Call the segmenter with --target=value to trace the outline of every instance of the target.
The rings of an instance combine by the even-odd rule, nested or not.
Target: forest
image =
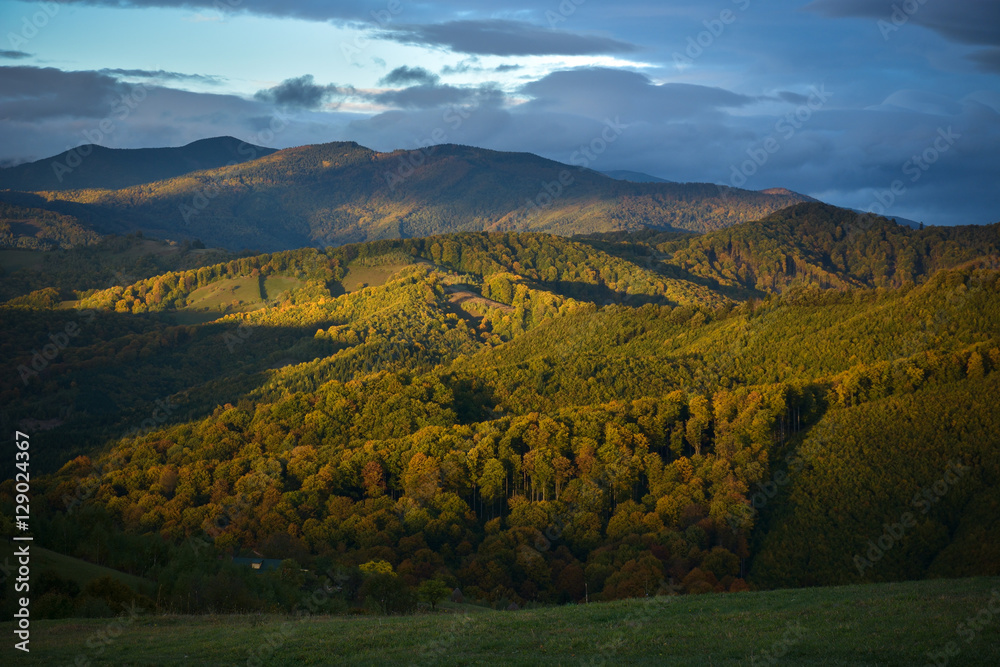
[[[322,580],[337,582],[323,610],[332,613],[395,613],[437,603],[458,587],[466,600],[499,608],[650,596],[667,584],[683,594],[977,575],[999,575],[1000,417],[992,398],[1000,393],[1000,225],[916,230],[816,203],[801,203],[751,222],[701,234],[659,229],[563,237],[540,233],[478,231],[255,254],[152,245],[139,237],[104,238],[100,244],[62,252],[80,263],[11,271],[1,317],[3,370],[0,381],[4,426],[31,433],[35,518],[42,547],[150,581],[142,592],[107,581],[82,588],[54,572],[46,575],[39,612],[50,617],[109,614],[132,599],[161,610],[189,613],[292,609]],[[0,518],[9,529],[15,492],[11,481],[0,486]],[[257,556],[282,562],[277,569],[257,573],[232,559]],[[59,332],[76,331],[51,359],[42,352]],[[113,280],[111,264],[129,261],[128,280]]]
[[[768,193],[694,183],[637,183],[615,180],[592,170],[573,167],[526,153],[506,153],[458,145],[433,146],[411,151],[376,152],[352,142],[337,142],[273,151],[219,137],[180,148],[100,152],[70,174],[65,183],[53,184],[47,160],[20,166],[0,172],[0,203],[60,216],[102,235],[141,233],[178,242],[199,239],[207,245],[237,252],[250,248],[265,252],[397,238],[416,238],[462,231],[532,231],[566,235],[652,228],[703,232],[757,219],[808,198],[790,192]],[[14,244],[39,243],[56,234],[17,227]],[[8,219],[0,208],[0,224]]]

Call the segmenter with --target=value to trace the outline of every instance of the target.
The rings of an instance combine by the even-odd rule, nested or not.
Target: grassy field
[[[295,278],[282,276],[270,276],[265,279],[264,284],[265,298],[272,302],[281,300],[287,296],[287,293],[304,285],[304,282]]]
[[[363,262],[355,262],[350,264],[346,275],[341,282],[344,292],[353,292],[371,286],[381,286],[387,282],[394,276],[404,269],[422,262],[402,260],[395,261],[371,265]]]
[[[265,301],[273,303],[286,297],[289,292],[303,286],[304,282],[295,278],[280,276],[269,276],[264,281],[264,293],[261,292],[260,280],[255,277],[245,277],[220,280],[195,290],[189,295],[187,306],[173,314],[175,321],[180,324],[199,324],[215,320],[229,312],[243,312],[257,309],[265,306]]]
[[[569,665],[592,664],[687,665],[1000,665],[1000,593],[992,598],[995,615],[989,611],[992,591],[1000,591],[1000,577],[827,588],[660,598],[508,612],[493,612],[453,605],[450,610],[404,617],[347,617],[209,616],[197,617],[141,616],[131,619],[40,621],[32,624],[31,656],[19,655],[4,664],[31,665],[109,664],[120,665],[393,665]],[[11,641],[11,623],[2,623],[0,633]],[[966,624],[969,617],[979,618],[976,631]]]

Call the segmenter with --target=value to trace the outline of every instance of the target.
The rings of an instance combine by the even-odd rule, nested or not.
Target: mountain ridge
[[[115,189],[103,188],[0,194],[5,202],[74,216],[103,234],[140,231],[163,238],[199,238],[208,244],[234,249],[276,250],[465,231],[542,231],[563,235],[651,228],[707,231],[758,218],[804,200],[800,195],[772,195],[705,184],[637,183],[615,180],[591,170],[573,167],[529,153],[504,152],[452,144],[380,153],[350,141],[296,147],[268,153],[254,160],[177,175],[169,179]]]
[[[0,169],[0,189],[28,191],[63,191],[88,188],[115,189],[154,182],[197,171],[224,166],[230,162],[243,162],[273,153],[277,150],[254,145],[230,136],[220,136],[197,140],[179,147],[164,147],[125,149],[107,147],[95,144],[84,144],[47,158]]]

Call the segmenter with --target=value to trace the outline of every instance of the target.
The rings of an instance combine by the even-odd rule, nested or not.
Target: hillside
[[[75,659],[99,657],[110,664],[209,665],[245,663],[275,665],[322,665],[339,658],[355,665],[415,664],[436,665],[502,664],[507,665],[625,664],[636,665],[746,665],[783,663],[801,665],[922,665],[933,655],[969,666],[991,666],[1000,661],[995,626],[988,624],[979,632],[973,631],[967,620],[988,606],[1000,580],[983,578],[957,581],[951,580],[691,597],[662,596],[649,599],[496,613],[476,606],[445,603],[446,613],[384,618],[353,618],[310,615],[303,619],[259,615],[128,618],[120,634],[96,650],[85,650],[86,642],[109,626],[106,619],[35,621],[38,639],[32,642],[32,660],[14,657],[9,664],[71,664]]]
[[[229,164],[237,164],[273,153],[274,149],[248,144],[232,137],[217,137],[198,141],[176,148],[113,149],[97,145],[86,144],[52,157],[11,167],[0,169],[0,190],[39,191],[61,191],[93,188],[102,189],[118,189],[172,178],[192,172],[223,167]]]
[[[691,274],[715,281],[721,285],[738,286],[762,291],[787,289],[791,287],[898,287],[914,283],[940,269],[978,258],[1000,254],[1000,223],[982,226],[929,227],[919,231],[876,216],[865,215],[820,203],[802,203],[772,214],[760,220],[707,234],[693,240],[679,239],[657,244],[656,249],[667,256],[669,263]]]
[[[704,231],[756,219],[803,200],[802,196],[724,189],[709,184],[635,183],[611,179],[594,171],[572,167],[525,153],[504,153],[463,146],[443,145],[412,151],[377,153],[353,143],[334,143],[286,149],[246,163],[186,174],[172,179],[117,189],[94,189],[34,194],[0,193],[0,200],[75,216],[99,232],[125,234],[139,229],[155,237],[172,239],[199,238],[210,246],[268,251],[392,238],[408,238],[460,231],[541,231],[563,235],[646,228]]]
[[[574,239],[535,233],[465,233],[241,257],[198,268],[182,268],[107,289],[78,291],[68,303],[38,294],[2,306],[3,371],[0,380],[7,425],[33,431],[33,464],[47,548],[85,558],[99,541],[101,564],[156,580],[163,605],[177,611],[289,608],[295,590],[248,578],[237,584],[218,558],[251,551],[296,561],[313,574],[333,566],[363,581],[362,566],[389,568],[409,590],[435,578],[492,607],[644,596],[652,581],[673,577],[680,593],[998,573],[989,535],[999,469],[996,409],[979,399],[1000,392],[1000,298],[993,228],[908,230],[881,219],[851,238],[860,259],[811,265],[827,274],[781,291],[731,278],[724,263],[688,264],[706,246],[722,257],[721,232],[703,236],[649,231]],[[775,252],[808,259],[843,227],[838,208],[806,205],[730,230],[733,253],[753,276],[792,276],[768,268]],[[852,559],[872,533],[939,477],[952,459],[976,463],[955,492],[920,515],[920,533],[873,568],[854,569]],[[868,275],[860,267],[880,265],[875,251],[920,253],[908,280],[894,287],[895,271]],[[69,322],[78,323],[72,344],[37,369],[32,355]],[[874,497],[889,518],[852,509]],[[337,605],[363,605],[365,596],[350,588]]]
[[[36,250],[69,249],[98,243],[101,236],[72,216],[59,214],[42,209],[11,205],[0,201],[0,248],[14,248]]]

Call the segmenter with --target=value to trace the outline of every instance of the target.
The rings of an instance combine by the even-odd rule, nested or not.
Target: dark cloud
[[[411,68],[405,65],[394,69],[381,79],[380,83],[384,85],[396,85],[415,84],[428,86],[436,84],[440,80],[438,76],[421,67],[415,67]]]
[[[446,48],[459,53],[506,56],[547,55],[588,55],[612,53],[625,53],[637,51],[638,47],[632,44],[601,36],[580,34],[537,26],[526,22],[496,19],[480,20],[462,20],[423,25],[407,25],[389,29],[380,33],[388,39],[406,44]]]
[[[114,69],[107,68],[100,70],[100,73],[120,77],[144,78],[162,81],[187,81],[213,85],[218,85],[224,82],[223,78],[218,76],[198,74],[190,74],[158,70],[132,69]]]
[[[419,85],[397,90],[389,90],[370,95],[368,99],[381,105],[405,109],[429,109],[447,106],[476,104],[477,105],[496,105],[502,103],[504,96],[500,91],[491,86],[477,87],[459,87],[448,85]]]
[[[55,116],[83,118],[97,118],[109,115],[114,108],[116,99],[127,93],[129,87],[108,75],[93,71],[66,72],[58,69],[19,66],[15,67],[0,67],[0,117],[6,121],[41,119]]]
[[[883,21],[880,28],[887,35],[893,35],[895,27],[903,27],[909,22],[926,27],[955,42],[978,46],[1000,46],[1000,3],[995,0],[925,0],[921,2],[913,0],[913,5],[897,0],[815,0],[806,8],[831,17],[862,17]],[[996,59],[988,52],[972,56],[978,62],[992,62]],[[915,11],[907,12],[910,6],[916,6]]]
[[[276,86],[258,91],[254,96],[258,100],[268,102],[284,107],[307,109],[317,109],[334,96],[345,94],[348,90],[332,85],[315,85],[313,76],[308,74],[299,77],[287,79]]]
[[[27,52],[12,50],[0,50],[0,58],[5,59],[17,60],[29,58],[33,55]]]
[[[499,73],[503,73],[517,70],[522,68],[522,65],[510,64],[501,64],[493,70]]]
[[[480,64],[480,59],[476,56],[469,56],[453,66],[449,65],[444,66],[441,71],[442,74],[461,74],[473,71],[484,71],[484,68]]]
[[[778,99],[794,104],[806,104],[809,100],[809,96],[787,91],[782,91],[777,94]]]
[[[582,68],[555,72],[523,86],[521,92],[532,97],[529,107],[541,110],[581,114],[596,118],[619,115],[636,120],[656,120],[691,116],[726,108],[741,107],[752,103],[754,98],[719,88],[680,83],[655,84],[649,77],[639,73],[623,70],[604,68]]]
[[[988,50],[982,50],[968,56],[968,59],[976,63],[980,69],[990,72],[1000,73],[1000,49],[990,49]]]

